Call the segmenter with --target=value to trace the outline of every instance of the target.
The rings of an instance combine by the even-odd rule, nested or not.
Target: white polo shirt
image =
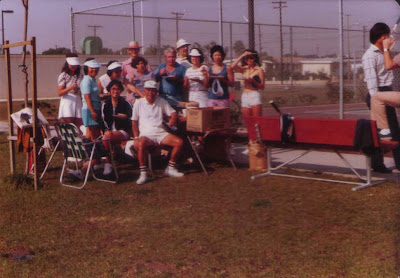
[[[139,128],[140,136],[153,135],[163,132],[165,132],[162,122],[163,122],[163,115],[171,116],[175,111],[169,104],[166,100],[157,96],[155,102],[151,105],[145,98],[141,98],[137,100],[134,104],[131,119],[139,122]]]

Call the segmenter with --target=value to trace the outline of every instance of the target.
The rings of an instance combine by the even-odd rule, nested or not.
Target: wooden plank
[[[24,46],[31,45],[31,41],[26,41],[22,42],[19,42],[11,44],[10,45],[7,41],[3,46],[3,49],[6,49],[11,48]]]
[[[5,55],[4,54],[5,60],[7,77],[6,81],[7,91],[7,106],[9,131],[9,136],[14,136],[14,130],[13,121],[10,116],[13,112],[12,102],[12,86],[11,75],[10,54],[10,50],[7,48],[4,49]],[[13,141],[9,141],[9,148],[10,154],[9,152],[10,160],[10,173],[14,175],[16,167],[15,152],[15,145]],[[7,44],[10,41],[6,41]]]
[[[33,147],[33,152],[34,174],[34,186],[35,190],[38,190],[39,172],[38,174],[37,159],[38,150],[37,139],[37,130],[38,126],[37,121],[37,80],[36,57],[36,38],[32,36],[31,41],[31,63],[32,79],[31,77],[32,85],[32,100],[33,122],[33,140],[34,138]]]

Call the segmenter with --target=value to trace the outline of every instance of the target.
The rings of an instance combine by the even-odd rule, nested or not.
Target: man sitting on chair
[[[170,116],[169,126],[175,126],[177,121],[177,114],[173,108],[168,103],[165,99],[158,97],[157,84],[154,80],[149,80],[144,83],[144,93],[145,97],[137,100],[133,106],[132,117],[132,130],[134,135],[135,145],[138,151],[138,157],[140,168],[140,176],[136,184],[143,184],[147,181],[146,154],[150,146],[159,145],[166,145],[172,147],[170,158],[167,168],[165,170],[165,175],[172,177],[182,177],[184,174],[180,172],[176,169],[176,163],[178,155],[182,148],[183,143],[182,139],[175,135],[168,133],[163,126],[163,116]]]

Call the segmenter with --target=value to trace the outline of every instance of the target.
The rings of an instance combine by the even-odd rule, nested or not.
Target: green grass
[[[32,259],[18,261],[0,255],[0,277],[396,277],[399,273],[399,190],[397,184],[389,183],[352,193],[351,186],[347,185],[271,177],[250,181],[251,172],[246,169],[233,170],[229,167],[217,164],[211,164],[216,169],[208,176],[192,168],[183,179],[160,178],[143,186],[138,186],[134,183],[139,173],[135,167],[123,167],[121,171],[122,182],[116,185],[91,181],[84,190],[75,190],[61,187],[57,180],[60,168],[50,171],[46,176],[42,190],[17,189],[12,185],[3,181],[0,185],[0,254],[9,254],[17,250],[24,250],[32,255]],[[0,170],[0,177],[8,174],[8,163],[5,159]],[[0,153],[7,154],[8,143],[0,145]],[[23,155],[18,157],[19,166],[23,161]],[[61,159],[58,155],[56,165],[60,166]],[[4,134],[0,139],[5,140]]]

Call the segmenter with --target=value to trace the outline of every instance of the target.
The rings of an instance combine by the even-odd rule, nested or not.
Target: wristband
[[[388,48],[384,48],[383,50],[384,52],[388,52],[390,50]]]

